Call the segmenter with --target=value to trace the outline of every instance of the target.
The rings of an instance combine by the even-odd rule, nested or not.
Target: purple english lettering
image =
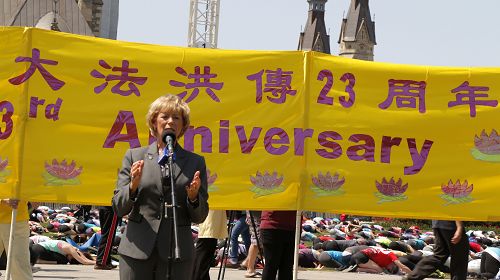
[[[128,142],[130,147],[133,148],[140,147],[140,143],[138,137],[137,129],[134,117],[133,112],[129,111],[119,111],[119,112],[113,125],[103,145],[103,148],[114,148],[116,142]],[[120,133],[125,125],[127,132],[126,134],[120,134]]]
[[[275,155],[279,155],[283,154],[287,152],[289,148],[288,144],[290,144],[288,135],[287,134],[284,130],[280,128],[275,127],[268,130],[264,138],[264,144],[266,151],[267,151],[271,154]],[[273,145],[276,144],[282,144],[278,147],[274,147]],[[273,137],[277,136],[278,138],[276,139]]]
[[[402,138],[400,137],[396,137],[384,136],[382,137],[381,154],[381,162],[384,163],[390,163],[391,154],[391,150],[392,146],[399,146],[402,140]]]
[[[337,140],[342,140],[342,136],[336,132],[332,131],[322,131],[318,136],[318,143],[323,147],[328,148],[326,149],[317,149],[315,150],[318,155],[325,158],[331,159],[335,159],[341,156],[342,154],[342,147],[337,143],[333,141],[329,141],[328,139]],[[329,149],[331,150],[326,150]]]
[[[348,148],[346,153],[349,159],[356,161],[367,160],[365,161],[375,162],[374,156],[375,142],[371,136],[363,134],[354,134],[350,136],[349,141],[357,143],[361,141],[365,141],[365,144],[351,146]],[[364,154],[360,154],[357,152],[363,151],[364,149]]]
[[[238,135],[239,140],[240,144],[241,152],[246,154],[251,153],[252,150],[255,145],[257,140],[259,137],[262,130],[262,128],[258,127],[253,127],[250,137],[247,141],[247,139],[244,127],[242,126],[236,126],[235,128]]]
[[[219,139],[219,153],[228,153],[229,151],[229,120],[220,120]]]
[[[58,120],[59,118],[59,114],[60,108],[62,104],[63,100],[59,98],[58,97],[55,104],[48,104],[45,110],[45,116],[47,119],[51,119],[54,121]]]
[[[42,106],[45,102],[45,99],[38,99],[38,97],[34,96],[30,98],[30,108],[29,117],[32,118],[36,118],[37,116],[38,106]]]
[[[412,160],[413,164],[412,166],[404,167],[404,175],[413,175],[419,173],[425,164],[429,153],[433,143],[433,141],[429,140],[425,140],[423,145],[421,151],[419,152],[416,146],[416,140],[413,138],[408,138],[407,141]]]
[[[294,154],[297,155],[304,155],[305,138],[308,137],[312,138],[312,137],[314,130],[312,129],[294,128]]]
[[[204,126],[202,126],[195,128],[191,125],[186,131],[184,137],[184,148],[189,151],[194,151],[194,139],[195,135],[200,135],[201,137],[201,151],[204,152],[208,153],[212,153],[212,134],[209,128]]]

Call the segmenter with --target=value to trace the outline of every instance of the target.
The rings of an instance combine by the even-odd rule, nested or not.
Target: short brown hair
[[[183,136],[190,124],[190,117],[189,119],[190,110],[188,104],[179,97],[171,94],[167,94],[158,98],[150,104],[148,112],[146,116],[147,123],[150,131],[152,135],[156,135],[156,128],[154,122],[160,112],[169,112],[180,113],[182,117],[183,121],[183,127],[180,133],[179,138]]]

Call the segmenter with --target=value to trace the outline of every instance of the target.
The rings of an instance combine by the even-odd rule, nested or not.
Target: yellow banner
[[[378,216],[499,221],[500,217],[495,207],[499,184],[500,140],[497,131],[500,68],[458,68],[400,65],[352,60],[311,52],[289,51],[235,51],[170,47],[122,42],[28,28],[2,28],[0,32],[0,112],[0,197],[17,197],[25,200],[79,203],[101,205],[110,204],[118,170],[126,149],[150,144],[145,117],[149,104],[159,96],[169,93],[181,96],[190,105],[192,125],[180,142],[184,148],[205,156],[209,171],[210,207],[216,209],[296,209]]]

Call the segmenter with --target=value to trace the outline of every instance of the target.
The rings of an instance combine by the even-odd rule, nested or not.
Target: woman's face
[[[165,130],[173,130],[176,136],[177,140],[181,134],[184,125],[182,116],[180,112],[176,112],[170,111],[172,112],[159,112],[155,120],[155,126],[157,134],[156,137],[159,141]]]

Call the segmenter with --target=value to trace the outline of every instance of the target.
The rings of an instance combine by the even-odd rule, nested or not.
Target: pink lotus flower
[[[211,173],[211,172],[208,168],[207,171],[207,176],[208,186],[213,185],[217,178],[217,174],[215,172],[212,176]]]
[[[500,154],[500,137],[495,129],[494,128],[489,136],[485,131],[485,130],[482,131],[480,136],[479,138],[476,134],[475,139],[475,145],[477,149],[481,152],[485,154],[493,155]]]
[[[473,189],[473,184],[468,185],[468,181],[466,179],[462,184],[458,179],[455,184],[450,179],[448,183],[449,184],[442,184],[442,190],[445,194],[450,196],[454,198],[460,198],[468,196],[472,191]]]
[[[251,176],[250,177],[250,181],[257,187],[264,189],[272,189],[276,188],[280,186],[284,179],[283,176],[279,177],[276,171],[271,174],[269,174],[266,170],[266,174],[261,174],[258,170],[255,177]]]
[[[74,178],[81,174],[83,167],[76,169],[75,170],[76,164],[73,160],[69,166],[64,158],[61,162],[60,164],[56,159],[53,159],[52,164],[53,165],[49,165],[46,161],[45,164],[45,168],[48,173],[53,176],[62,179],[66,180]]]
[[[387,196],[397,196],[401,195],[407,190],[408,186],[408,184],[402,185],[402,181],[401,177],[396,183],[393,177],[388,182],[384,177],[381,184],[377,181],[375,182],[376,186],[379,192]]]
[[[4,170],[5,170],[5,169],[8,165],[8,158],[7,158],[4,160],[1,159],[1,156],[0,159],[0,172]]]
[[[321,172],[319,172],[317,177],[312,176],[312,181],[314,185],[323,190],[328,191],[333,191],[339,189],[345,182],[345,177],[339,178],[339,173],[335,173],[333,177],[328,171],[324,176]]]

